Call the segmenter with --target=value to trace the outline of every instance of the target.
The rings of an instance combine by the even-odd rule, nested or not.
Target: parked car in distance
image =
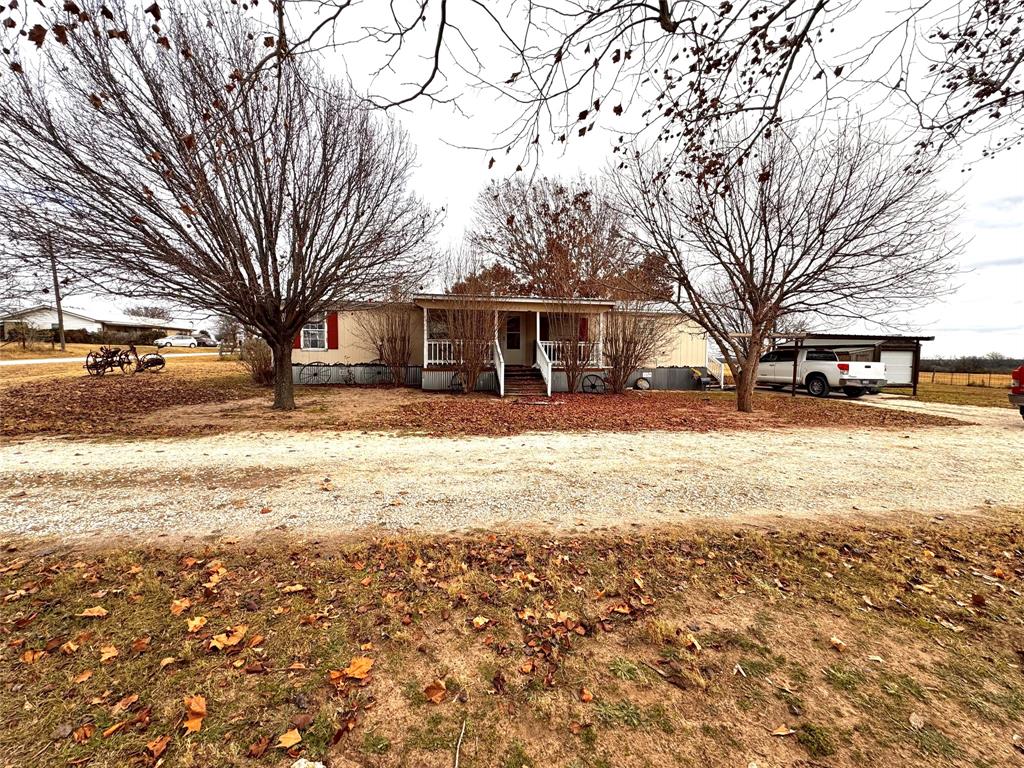
[[[792,382],[795,359],[797,386],[806,389],[809,394],[816,397],[826,397],[832,389],[841,389],[850,399],[859,397],[869,390],[878,390],[886,384],[885,363],[879,362],[839,361],[835,351],[815,349],[797,350],[791,348],[771,351],[760,358],[756,379],[757,385],[769,385],[779,390]]]
[[[1009,395],[1009,399],[1012,405],[1018,405],[1021,416],[1024,417],[1024,364],[1011,372],[1011,389]]]
[[[194,348],[198,346],[197,338],[190,335],[184,335],[178,334],[164,337],[156,339],[154,343],[158,349],[166,347],[189,347]]]
[[[198,335],[194,337],[199,347],[210,347],[215,348],[219,346],[219,342],[211,337],[202,335]]]

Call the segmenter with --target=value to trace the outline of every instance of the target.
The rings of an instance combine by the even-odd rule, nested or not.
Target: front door
[[[506,365],[524,365],[522,316],[518,314],[509,314],[505,320],[505,330],[502,349]]]

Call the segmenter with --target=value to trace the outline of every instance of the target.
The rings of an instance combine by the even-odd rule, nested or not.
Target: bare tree
[[[377,357],[387,369],[391,382],[397,386],[404,386],[412,356],[412,341],[415,330],[413,307],[406,297],[394,291],[386,301],[375,303],[355,314],[355,320],[361,336],[375,350]]]
[[[601,189],[581,178],[570,182],[544,178],[530,182],[515,180],[489,186],[478,198],[475,221],[468,238],[474,247],[511,271],[527,293],[549,298],[548,325],[556,363],[564,369],[570,393],[576,390],[586,368],[601,364],[596,358],[598,328],[596,315],[582,311],[579,299],[609,296],[610,287],[618,284],[640,261],[625,234],[624,219]]]
[[[703,326],[721,350],[737,381],[739,411],[751,411],[757,364],[769,333],[786,317],[821,318],[832,324],[846,320],[892,321],[904,309],[926,303],[947,289],[959,244],[950,229],[955,217],[948,193],[939,190],[935,164],[907,164],[879,134],[867,132],[859,123],[848,123],[832,135],[788,135],[781,131],[759,144],[756,156],[744,163],[729,166],[719,184],[702,183],[665,167],[653,157],[636,156],[614,174],[624,212],[632,218],[637,243],[663,256],[666,273],[679,287],[676,306]]]
[[[745,150],[785,114],[784,106],[794,97],[816,109],[855,98],[871,83],[877,84],[874,101],[891,104],[893,94],[903,94],[922,147],[941,146],[976,133],[994,134],[996,149],[1019,142],[1024,102],[1024,34],[1021,23],[1024,0],[972,0],[962,3],[916,0],[897,5],[849,0],[764,0],[758,3],[651,0],[553,0],[543,3],[486,3],[479,0],[437,0],[363,4],[345,0],[317,0],[314,14],[303,13],[314,1],[272,3],[257,36],[262,48],[240,73],[239,83],[254,91],[260,70],[287,66],[298,54],[357,44],[360,56],[372,60],[379,79],[368,102],[383,109],[399,108],[419,98],[454,105],[468,85],[484,88],[507,98],[519,111],[489,148],[499,151],[519,147],[511,162],[540,153],[542,137],[560,143],[583,139],[602,126],[625,132],[651,129],[659,138],[676,143],[688,162],[715,173],[724,155],[717,135],[719,124],[740,114],[751,117]],[[59,44],[84,17],[76,2],[63,2],[63,12],[53,15],[61,0],[41,0],[0,6],[0,38],[10,66],[20,67],[23,50]],[[137,32],[157,40],[166,36],[158,3],[149,6],[153,25]],[[113,16],[102,33],[128,34]],[[628,113],[639,117],[638,127],[623,127],[620,117]],[[213,6],[205,12],[215,17],[232,12]]]
[[[446,291],[448,295],[441,317],[448,337],[452,344],[452,363],[460,377],[463,393],[470,393],[474,391],[480,375],[494,360],[494,346],[497,342],[499,329],[504,326],[504,314],[495,308],[493,298],[499,294],[495,287],[478,278],[484,268],[477,256],[467,250],[451,256],[448,272]]]
[[[378,295],[428,267],[427,243],[438,218],[405,188],[415,157],[403,131],[360,108],[357,97],[323,77],[305,60],[291,59],[240,84],[264,56],[255,28],[243,18],[220,14],[174,13],[161,21],[157,5],[147,11],[163,24],[158,38],[146,32],[151,24],[119,2],[80,9],[75,25],[62,28],[66,45],[45,47],[43,75],[21,71],[6,80],[0,100],[0,159],[8,174],[0,189],[0,208],[17,230],[30,233],[51,222],[58,247],[120,274],[110,289],[131,296],[146,295],[234,317],[263,336],[274,352],[274,408],[293,409],[291,345],[305,322],[328,307],[340,307]],[[32,203],[44,192],[55,202],[44,209]],[[62,11],[49,20],[57,26],[67,17]]]
[[[167,307],[159,305],[143,304],[138,304],[134,305],[129,305],[125,310],[127,314],[139,317],[162,320],[169,322],[174,319],[172,311]]]

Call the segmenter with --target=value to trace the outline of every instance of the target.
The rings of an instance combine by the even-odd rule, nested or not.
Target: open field
[[[0,655],[0,764],[118,766],[163,764],[167,766],[288,766],[299,755],[335,766],[453,766],[535,767],[686,766],[999,766],[1016,764],[1014,735],[1024,730],[1020,640],[1024,537],[1019,512],[953,522],[936,519],[913,526],[757,525],[665,529],[634,535],[409,537],[317,542],[280,535],[251,543],[141,549],[86,549],[8,542],[0,564],[4,642]]]
[[[98,350],[102,344],[66,344],[66,351],[62,351],[58,345],[35,343],[23,348],[18,344],[11,343],[0,347],[0,361],[27,359],[58,358],[80,356],[84,359],[88,352]],[[216,348],[203,348],[173,347],[162,351],[177,353],[188,353],[216,351]],[[137,345],[137,349],[140,355],[149,352],[159,351],[155,346],[147,345]],[[111,344],[107,346],[126,348],[126,344]]]
[[[940,384],[931,384],[923,379],[919,382],[917,399],[926,402],[944,403],[990,407],[999,407],[1008,408],[1012,407],[1008,400],[1009,382],[1003,388],[975,386]],[[885,392],[910,395],[912,390],[908,388],[886,388]]]
[[[921,371],[919,383],[959,386],[1009,388],[1011,379],[1011,373],[966,373],[942,371]]]

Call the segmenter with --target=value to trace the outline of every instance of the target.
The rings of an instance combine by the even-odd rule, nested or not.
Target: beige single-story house
[[[621,307],[612,299],[554,299],[531,296],[474,296],[474,303],[496,314],[499,329],[490,351],[491,360],[475,388],[503,395],[521,394],[544,395],[567,390],[563,361],[568,337],[576,339],[589,358],[587,372],[599,374],[605,369],[604,338],[607,314]],[[371,383],[383,381],[386,375],[359,315],[374,308],[372,303],[363,307],[327,312],[308,323],[295,339],[292,360],[296,383]],[[411,356],[406,383],[430,390],[452,389],[460,341],[449,336],[445,321],[451,309],[467,299],[446,294],[417,294],[407,305]],[[633,374],[632,382],[642,378],[655,389],[692,389],[700,382],[693,369],[705,375],[717,362],[708,358],[708,336],[693,320],[677,311],[657,310],[658,315],[669,326],[663,347]],[[579,322],[579,333],[563,333],[566,322]]]
[[[98,313],[72,307],[62,306],[62,311],[65,331],[81,330],[91,333],[113,332],[124,333],[133,333],[157,330],[169,335],[188,333],[193,329],[189,322],[169,321],[130,315],[111,309]],[[25,326],[38,330],[56,330],[58,326],[58,318],[55,305],[41,304],[18,310],[0,318],[0,338],[6,338],[9,329]]]

